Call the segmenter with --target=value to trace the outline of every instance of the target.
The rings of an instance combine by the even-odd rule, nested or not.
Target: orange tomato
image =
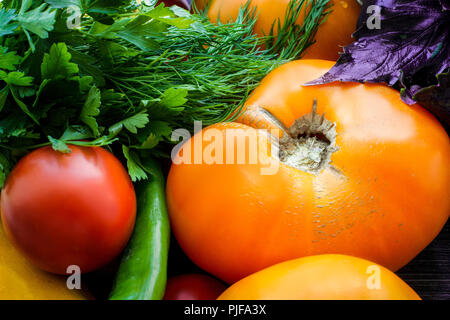
[[[317,86],[301,86],[323,74],[334,64],[330,61],[314,60],[299,60],[283,65],[269,74],[246,102],[246,112],[236,122],[216,124],[198,133],[183,146],[170,171],[167,186],[167,201],[174,234],[183,249],[194,262],[205,270],[223,280],[231,283],[274,264],[299,257],[328,253],[346,254],[371,260],[395,271],[406,264],[431,242],[447,221],[450,210],[450,166],[450,141],[445,131],[434,117],[418,105],[409,106],[402,102],[398,92],[386,86],[377,84],[339,83]],[[267,142],[264,134],[258,132],[257,148],[246,147],[244,154],[246,160],[239,164],[199,161],[195,164],[178,163],[178,159],[191,148],[191,157],[207,154],[229,156],[234,159],[239,145],[230,143],[236,138],[226,134],[230,128],[243,129],[243,136],[260,128],[283,128],[294,130],[287,135],[279,129],[274,136],[290,136],[292,141],[298,141],[299,150],[294,150],[293,154],[306,163],[303,169],[291,157],[277,159],[273,156],[266,161],[271,152],[263,147]],[[312,120],[313,99],[317,99],[315,122],[327,125],[309,132],[309,138],[300,132],[302,121]],[[262,174],[264,170],[275,164],[280,165],[276,172]],[[216,144],[213,137],[222,135],[225,140]],[[310,151],[325,145],[325,149],[318,153]],[[283,144],[283,137],[280,141],[284,151],[289,144]],[[259,161],[248,161],[253,157]]]
[[[217,300],[421,300],[416,292],[392,272],[385,268],[366,260],[344,255],[321,255],[297,259],[281,263],[258,272],[234,284],[221,295]]]
[[[332,7],[332,12],[318,29],[317,33],[315,37],[316,43],[307,49],[304,57],[307,58],[337,60],[342,47],[348,45],[353,41],[351,35],[355,30],[358,17],[361,6],[354,0],[330,0]],[[256,34],[260,36],[269,34],[273,23],[279,19],[283,23],[290,0],[251,0],[251,6],[257,8],[258,18],[254,30]],[[208,16],[213,23],[219,20],[223,23],[237,18],[240,8],[246,5],[247,0],[212,0],[208,13]],[[302,12],[296,22],[300,25],[303,23],[304,15]]]
[[[202,10],[204,10],[208,4],[210,0],[196,0],[194,1],[197,8],[197,9]]]

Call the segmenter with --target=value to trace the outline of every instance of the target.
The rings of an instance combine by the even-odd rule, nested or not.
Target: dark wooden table
[[[409,264],[396,273],[411,286],[425,300],[450,300],[450,222],[448,222],[437,238]],[[97,299],[107,299],[111,286],[114,275],[118,266],[119,260],[117,259],[107,267],[95,272],[85,275],[85,279],[88,283],[88,287]],[[203,273],[203,271],[192,263],[179,247],[174,238],[172,238],[169,256],[169,276],[188,273]]]
[[[450,222],[448,222],[436,239],[412,261],[406,266],[396,273],[411,286],[425,300],[450,300]]]
[[[425,300],[450,300],[450,220],[439,235],[431,244],[406,266],[396,273],[405,281]],[[175,239],[172,239],[172,243],[169,264],[169,274],[179,274],[191,272],[204,272],[192,264],[177,245]]]

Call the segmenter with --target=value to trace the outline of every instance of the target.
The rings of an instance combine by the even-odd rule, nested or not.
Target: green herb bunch
[[[224,25],[213,25],[205,17],[176,7],[168,8],[163,5],[141,4],[128,0],[3,0],[0,4],[0,187],[18,159],[35,148],[48,145],[61,152],[70,152],[69,144],[88,146],[106,146],[117,155],[126,159],[130,175],[134,181],[147,178],[147,174],[139,162],[143,156],[167,156],[172,130],[178,128],[192,129],[194,120],[200,120],[205,125],[231,119],[237,114],[248,94],[268,72],[280,64],[299,55],[312,41],[310,29],[301,47],[290,38],[287,48],[276,42],[278,53],[271,47],[261,49],[263,43],[269,43],[270,39],[258,39],[252,33],[255,18],[254,11],[243,8],[237,21]],[[327,14],[322,3],[309,18],[320,20]],[[296,29],[300,38],[304,31]]]

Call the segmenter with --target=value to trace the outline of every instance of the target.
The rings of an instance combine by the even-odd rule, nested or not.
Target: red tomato
[[[1,194],[1,214],[5,232],[14,245],[32,262],[43,270],[60,274],[66,274],[67,266],[78,265],[83,273],[92,271],[108,263],[122,251],[132,232],[135,220],[136,208],[136,198],[133,185],[126,171],[118,160],[110,153],[99,147],[84,147],[70,146],[72,153],[66,154],[55,151],[50,147],[41,148],[30,153],[21,160],[9,175]]]
[[[197,274],[187,274],[173,277],[168,280],[165,294],[163,300],[216,300],[226,289],[225,285],[215,279],[205,275]]]

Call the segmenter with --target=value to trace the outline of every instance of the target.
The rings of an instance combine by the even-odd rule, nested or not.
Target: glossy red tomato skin
[[[22,159],[9,175],[1,194],[1,214],[5,232],[14,245],[33,263],[43,270],[59,274],[66,274],[68,265],[78,265],[83,273],[97,269],[109,262],[123,250],[133,230],[136,212],[136,198],[133,185],[124,167],[111,153],[99,147],[81,147],[70,145],[72,153],[66,154],[55,151],[49,146],[33,151]]]
[[[200,274],[187,274],[183,275],[175,276],[168,280],[165,294],[163,300],[215,300],[226,290],[226,286],[214,278]]]

